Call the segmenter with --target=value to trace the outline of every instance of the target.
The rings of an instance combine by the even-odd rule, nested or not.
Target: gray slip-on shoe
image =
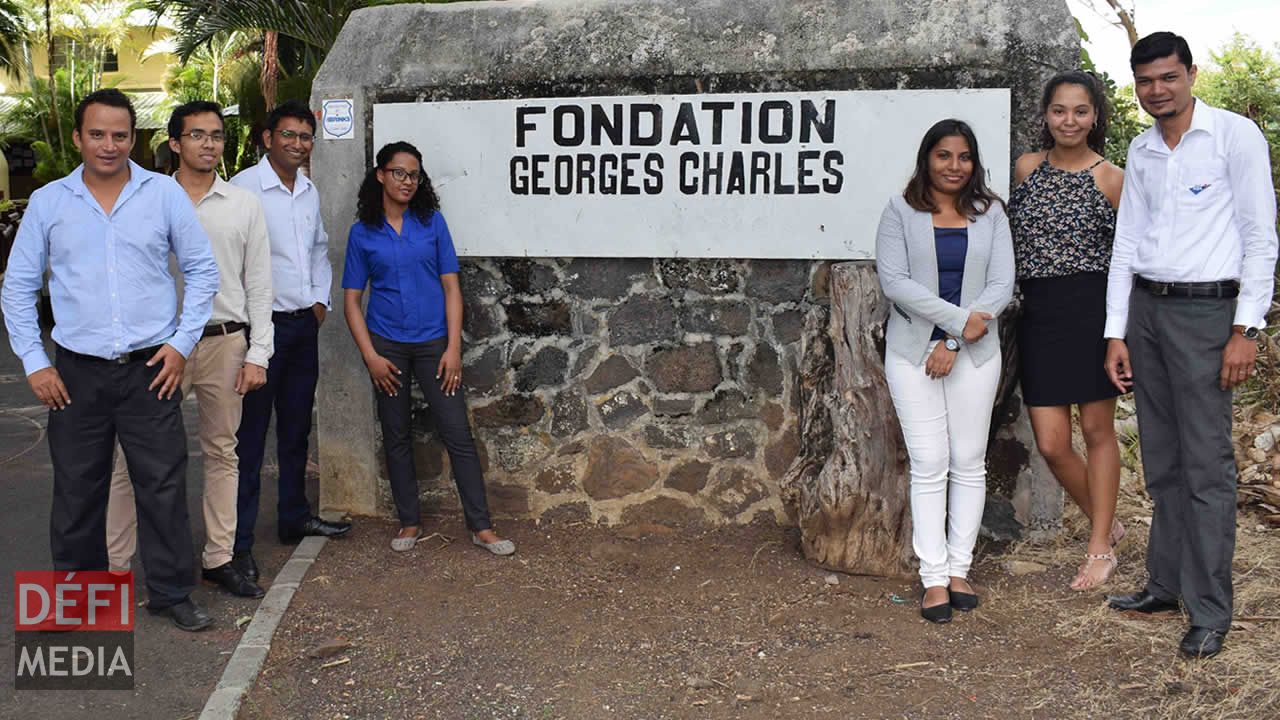
[[[508,539],[501,540],[493,543],[486,543],[482,541],[473,532],[472,536],[473,544],[487,550],[495,555],[502,556],[508,556],[514,554],[516,549],[514,542]]]

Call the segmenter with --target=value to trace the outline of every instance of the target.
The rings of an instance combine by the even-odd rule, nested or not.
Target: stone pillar
[[[470,258],[461,276],[467,305],[465,370],[494,507],[501,514],[608,521],[746,522],[762,513],[789,522],[778,481],[798,451],[800,337],[805,315],[826,305],[826,262],[724,259]],[[944,88],[1010,88],[1014,154],[1036,142],[1039,89],[1050,74],[1079,64],[1078,38],[1064,0],[873,0],[866,2],[739,0],[514,0],[369,8],[354,12],[313,84],[313,108],[330,99],[352,99],[356,118],[352,140],[320,139],[313,161],[335,268],[340,274],[359,178],[372,159],[372,108],[376,103],[629,95]],[[322,373],[319,400],[323,507],[369,514],[389,510],[368,376],[336,309],[322,336]],[[1015,398],[998,442],[1009,461],[996,463],[993,507],[1024,526],[1056,522],[1062,494],[1035,460],[1024,413]],[[452,504],[447,464],[427,422],[418,424],[418,456],[423,496]]]

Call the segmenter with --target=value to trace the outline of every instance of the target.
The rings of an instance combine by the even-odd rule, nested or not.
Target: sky
[[[1196,65],[1210,66],[1209,51],[1218,49],[1237,31],[1243,32],[1263,47],[1274,50],[1280,41],[1280,3],[1276,0],[1122,0],[1127,5],[1136,5],[1134,16],[1139,36],[1162,30],[1174,31],[1188,40]],[[1085,45],[1096,65],[1109,74],[1122,86],[1132,78],[1128,62],[1128,41],[1124,29],[1110,25],[1095,12],[1089,9],[1090,0],[1067,0],[1071,11],[1081,22],[1090,39]],[[1092,5],[1102,11],[1111,11],[1105,0],[1092,0]]]

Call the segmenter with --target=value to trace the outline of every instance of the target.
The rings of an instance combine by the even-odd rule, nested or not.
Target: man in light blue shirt
[[[127,459],[139,509],[141,547],[151,612],[166,615],[183,630],[199,630],[209,626],[211,618],[188,597],[194,588],[193,548],[185,497],[187,452],[179,389],[186,358],[202,335],[220,279],[208,239],[185,192],[172,179],[146,170],[128,160],[135,140],[136,114],[125,94],[109,88],[87,95],[76,108],[74,139],[84,161],[73,173],[34,192],[16,236],[0,296],[13,350],[20,356],[34,394],[49,409],[48,434],[54,473],[51,539],[53,562],[56,570],[107,570],[105,523],[112,456],[117,437]],[[55,321],[56,362],[51,364],[41,340],[36,304],[47,266]],[[168,259],[173,253],[186,281],[180,316]]]
[[[237,445],[239,468],[237,524],[232,566],[245,578],[257,580],[258,568],[252,554],[260,499],[261,471],[272,412],[276,412],[278,476],[277,531],[282,542],[291,543],[309,535],[340,536],[350,530],[350,523],[325,521],[313,514],[304,489],[312,411],[318,378],[318,332],[329,308],[332,275],[317,188],[299,170],[309,158],[314,144],[315,116],[305,104],[291,99],[269,112],[262,140],[268,152],[258,164],[232,177],[232,184],[252,192],[262,203],[271,248],[274,350],[264,386],[245,395]]]

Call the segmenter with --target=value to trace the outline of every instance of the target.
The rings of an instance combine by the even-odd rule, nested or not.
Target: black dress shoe
[[[347,533],[353,526],[348,522],[329,522],[313,515],[299,526],[292,528],[281,528],[278,533],[280,541],[285,544],[296,544],[306,537],[311,536],[338,537]]]
[[[193,632],[207,629],[212,623],[212,619],[205,611],[189,598],[187,598],[177,604],[162,608],[147,608],[151,614],[168,616],[175,626],[185,631]]]
[[[965,611],[970,611],[975,609],[980,605],[979,597],[975,594],[949,590],[949,605],[956,610]]]
[[[256,583],[259,578],[259,571],[254,558],[250,551],[234,552],[231,563],[232,567],[243,577],[248,581]]]
[[[1193,658],[1203,659],[1213,657],[1221,651],[1225,637],[1225,632],[1209,628],[1192,626],[1184,636],[1179,645],[1181,652]]]
[[[233,595],[252,598],[262,598],[266,593],[260,586],[244,577],[234,566],[231,561],[215,568],[201,570],[203,579],[219,586]]]
[[[1148,614],[1160,612],[1175,611],[1179,609],[1179,603],[1162,600],[1152,595],[1144,589],[1135,593],[1122,595],[1109,595],[1105,597],[1111,608],[1124,611],[1134,611]]]
[[[942,624],[950,622],[953,616],[952,607],[949,603],[943,603],[928,607],[923,607],[924,597],[922,593],[920,611],[921,617],[928,621],[935,623]]]

